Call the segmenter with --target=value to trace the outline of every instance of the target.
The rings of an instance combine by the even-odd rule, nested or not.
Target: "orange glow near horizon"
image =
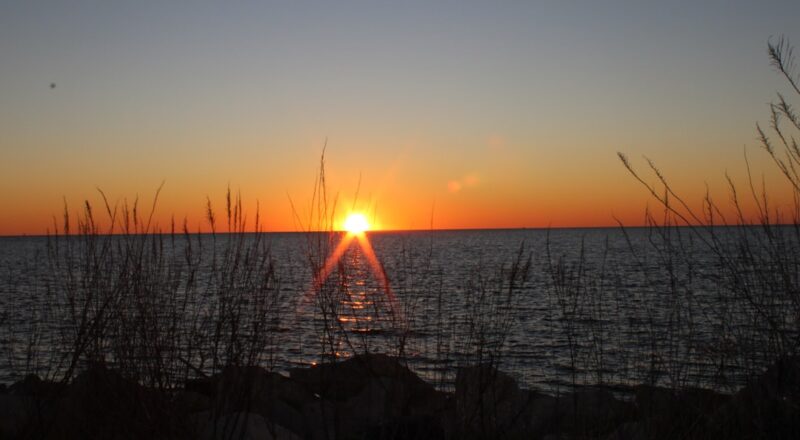
[[[617,219],[628,227],[643,226],[645,209],[659,213],[663,208],[632,182],[627,189],[610,190],[606,197],[597,197],[592,193],[570,194],[569,189],[559,188],[551,191],[520,194],[497,192],[490,196],[484,194],[466,195],[428,195],[416,196],[417,192],[393,192],[391,205],[385,202],[378,207],[379,219],[364,216],[366,226],[343,215],[334,224],[333,230],[355,233],[362,231],[379,231],[517,228],[604,227],[618,227]],[[0,236],[41,235],[53,232],[55,222],[59,231],[63,230],[63,200],[54,195],[46,205],[35,205],[21,201],[2,205],[8,209],[0,209]],[[167,190],[161,195],[153,217],[153,230],[166,233],[170,232],[173,221],[177,232],[181,232],[185,218],[189,233],[206,233],[211,231],[206,219],[203,198],[180,194]],[[293,212],[285,201],[269,195],[265,197],[248,197],[245,202],[246,231],[256,230],[254,222],[256,200],[261,200],[260,231],[267,232],[330,231],[328,228],[314,229],[292,221]],[[119,223],[114,231],[109,231],[110,223],[100,199],[91,196],[90,201],[101,233],[121,233]],[[780,210],[787,216],[791,214],[793,204],[790,191],[781,192],[775,191],[771,206]],[[225,202],[218,193],[211,199],[217,214],[217,233],[229,232],[223,219]],[[69,200],[69,213],[73,224],[83,213],[83,202],[76,197]],[[728,205],[724,189],[718,189],[716,200],[724,213],[734,219],[735,213]],[[702,194],[689,190],[686,199],[696,212],[702,212]],[[140,215],[148,216],[152,201],[144,196],[140,202]],[[749,219],[755,211],[752,201],[744,200],[742,205]],[[308,218],[304,212],[301,218]]]
[[[353,207],[358,215],[348,219],[348,209],[337,211],[332,225],[312,215],[310,182],[314,183],[313,159],[321,145],[312,145],[289,162],[309,165],[266,169],[252,169],[249,161],[234,165],[215,175],[165,170],[160,177],[145,174],[141,184],[135,183],[140,173],[99,173],[99,166],[60,182],[53,177],[34,179],[29,187],[21,189],[15,184],[28,178],[21,166],[0,177],[9,183],[0,186],[0,235],[42,235],[64,227],[60,224],[66,202],[73,224],[83,213],[86,200],[92,205],[101,233],[120,233],[119,224],[113,232],[98,187],[107,195],[111,210],[138,202],[140,216],[148,219],[153,205],[153,231],[170,232],[173,222],[178,233],[185,223],[189,232],[211,232],[207,219],[207,199],[217,216],[217,232],[228,232],[225,220],[225,188],[241,189],[245,230],[270,232],[323,231],[400,231],[405,230],[615,227],[619,219],[626,226],[643,226],[645,208],[655,212],[662,209],[627,172],[613,154],[592,158],[590,173],[580,164],[558,162],[547,167],[494,152],[489,159],[477,154],[480,164],[454,165],[421,149],[402,151],[394,156],[374,154],[359,142],[350,149],[326,156],[325,180],[330,192],[329,205]],[[662,168],[675,189],[695,212],[704,213],[702,204],[708,187],[723,213],[734,219],[735,213],[729,202],[728,188],[722,172],[685,171],[668,160]],[[788,216],[794,211],[793,191],[764,155],[753,155],[750,160],[754,176],[763,173],[772,207]],[[740,188],[747,188],[747,170],[732,157],[729,174]],[[749,219],[758,210],[753,202],[743,197],[742,208]],[[154,196],[163,176],[168,177],[156,203]],[[254,225],[256,206],[260,208],[259,225]],[[307,226],[316,220],[320,229]]]

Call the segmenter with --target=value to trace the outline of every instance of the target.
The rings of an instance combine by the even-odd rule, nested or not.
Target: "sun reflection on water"
[[[368,235],[361,227],[360,221],[348,222],[348,232],[343,235],[314,278],[312,288],[306,295],[307,300],[313,299],[336,302],[329,308],[335,311],[335,320],[340,329],[348,333],[365,336],[369,335],[390,334],[392,329],[402,322],[402,316],[385,270],[375,253]],[[325,295],[320,299],[320,292],[323,287],[330,289],[332,285],[326,284],[335,270],[340,275],[335,286],[336,295],[331,296]],[[367,339],[360,339],[364,350],[368,350]]]

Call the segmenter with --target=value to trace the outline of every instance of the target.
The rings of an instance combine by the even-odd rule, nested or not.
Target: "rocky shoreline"
[[[214,376],[186,381],[182,387],[159,389],[140,385],[117,372],[99,365],[86,369],[67,384],[44,381],[33,375],[12,385],[0,387],[0,438],[188,438],[213,439],[332,439],[587,438],[614,439],[687,438],[800,438],[800,360],[794,358],[781,360],[733,396],[702,389],[675,390],[645,385],[633,387],[630,399],[618,399],[609,389],[595,388],[556,396],[522,388],[512,377],[486,364],[458,369],[454,392],[441,392],[414,374],[398,359],[381,354],[359,355],[341,362],[291,370],[288,377],[259,367],[229,367]]]

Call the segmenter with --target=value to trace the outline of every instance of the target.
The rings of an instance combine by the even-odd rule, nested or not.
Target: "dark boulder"
[[[366,354],[355,356],[342,362],[328,363],[306,368],[291,369],[290,374],[291,378],[304,385],[312,392],[324,398],[332,400],[345,400],[358,394],[367,384],[371,378],[389,378],[399,381],[408,390],[409,394],[416,397],[425,396],[433,390],[432,386],[424,381],[393,357],[380,354]]]
[[[216,386],[215,393],[217,401],[225,404],[225,411],[244,410],[255,403],[280,400],[296,408],[300,408],[306,404],[317,399],[303,384],[274,372],[269,371],[260,367],[226,367],[216,380]]]
[[[197,392],[185,390],[181,390],[174,394],[172,398],[172,404],[177,414],[184,415],[204,411],[210,410],[212,406],[212,401],[208,396]]]
[[[214,414],[218,416],[236,412],[241,413],[252,413],[261,415],[268,423],[277,422],[292,431],[302,434],[307,431],[307,424],[303,418],[302,409],[305,405],[315,402],[319,399],[308,391],[305,386],[279,374],[260,367],[250,366],[241,367],[231,366],[224,369],[221,373],[209,379],[214,386],[211,393],[214,397],[212,404]]]
[[[515,379],[488,364],[458,369],[456,380],[455,400],[457,429],[461,431],[464,435],[486,437],[504,436],[517,429],[524,420],[526,407],[530,395],[520,389]]]
[[[189,379],[184,382],[184,390],[204,395],[208,397],[214,397],[216,393],[218,378],[218,376],[214,376],[210,377],[205,377]]]
[[[440,425],[433,429],[431,418],[439,419],[439,414],[447,403],[444,394],[430,389],[427,399],[416,399],[406,382],[390,377],[376,377],[368,379],[367,383],[358,394],[338,404],[340,426],[343,433],[358,433],[384,431],[388,433],[400,430],[405,433],[416,432],[415,423],[420,422],[420,430],[423,422],[425,426],[438,431],[442,430]]]
[[[170,400],[166,394],[146,388],[114,371],[103,366],[92,366],[74,378],[58,403],[54,424],[49,433],[69,438],[140,438],[169,436],[180,429],[173,417],[175,413]]]
[[[207,414],[195,418],[197,438],[205,440],[226,440],[230,439],[245,440],[298,440],[302,438],[278,424],[271,423],[258,413],[234,412],[214,418]]]
[[[526,433],[538,437],[558,429],[559,405],[559,400],[555,397],[533,391],[527,391],[527,400],[521,422],[521,430]]]
[[[11,438],[23,438],[31,436],[34,431],[35,411],[36,411],[34,398],[29,396],[22,396],[10,394],[2,394],[0,397],[0,439]]]
[[[360,355],[342,362],[327,364],[304,369],[291,370],[291,378],[302,384],[320,397],[319,401],[306,404],[303,408],[303,414],[307,420],[315,420],[308,426],[311,438],[322,438],[326,435],[361,438],[379,432],[413,432],[424,423],[435,432],[441,432],[440,414],[451,402],[445,393],[439,392],[412,372],[395,358],[383,355]],[[435,418],[437,427],[429,427]]]
[[[360,436],[354,438],[373,439],[412,440],[436,440],[446,438],[445,433],[440,418],[430,415],[423,415],[421,416],[409,416],[401,417],[391,420],[379,425],[370,427],[362,432]]]
[[[607,440],[648,440],[658,438],[660,438],[659,431],[656,425],[651,420],[647,419],[648,420],[635,421],[624,423],[620,425],[605,438]]]
[[[40,398],[55,398],[65,389],[64,385],[60,383],[47,380],[43,380],[36,375],[30,374],[21,380],[11,385],[8,390],[9,394],[24,396],[30,396]]]
[[[604,389],[592,389],[562,395],[555,397],[543,395],[535,395],[530,401],[526,408],[526,420],[528,432],[539,435],[544,433],[562,435],[597,437],[601,437],[613,431],[619,425],[634,418],[635,412],[632,404],[616,399],[612,393]]]
[[[800,438],[800,357],[788,357],[779,360],[731,398],[729,402],[723,405],[715,412],[706,425],[706,430],[710,436],[733,438],[754,438],[793,439]]]
[[[336,434],[341,431],[339,424],[339,418],[342,417],[340,407],[330,401],[321,399],[315,402],[307,404],[301,409],[301,413],[306,423],[303,433],[305,438],[313,440],[328,440],[338,438]]]
[[[729,400],[730,396],[706,389],[698,388],[691,388],[673,389],[648,385],[635,386],[635,403],[639,417],[648,422],[641,427],[646,427],[649,431],[650,438],[667,438],[703,436],[707,419],[712,414]]]

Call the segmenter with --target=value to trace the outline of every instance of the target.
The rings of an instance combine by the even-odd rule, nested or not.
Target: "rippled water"
[[[322,361],[331,355],[345,357],[361,351],[403,353],[410,367],[427,379],[448,385],[457,366],[492,357],[526,384],[551,389],[574,383],[626,384],[647,381],[709,386],[735,386],[749,365],[724,352],[729,338],[755,334],[754,322],[726,323],[737,314],[738,302],[722,298],[724,271],[717,257],[688,233],[666,240],[647,229],[626,229],[495,230],[368,233],[368,239],[382,268],[370,263],[367,252],[354,239],[337,265],[333,265],[331,278],[320,288],[314,284],[309,260],[333,250],[341,235],[327,249],[314,247],[320,236],[304,234],[264,234],[274,263],[273,297],[280,300],[270,308],[269,325],[259,331],[269,332],[268,360],[278,371]],[[9,381],[19,377],[27,363],[38,369],[27,346],[55,347],[64,330],[63,315],[47,309],[67,306],[58,299],[64,283],[49,262],[45,237],[0,237],[0,305],[2,309],[0,380]],[[204,256],[225,247],[227,237],[189,236],[194,243],[205,243]],[[163,239],[167,256],[186,253],[186,237]],[[509,290],[510,271],[517,260],[520,270],[530,256],[528,275]],[[198,310],[212,303],[200,287],[193,304],[184,310]],[[205,273],[214,270],[204,262],[196,275],[202,288]],[[115,307],[135,307],[130,298]],[[722,230],[716,232],[723,238],[734,233]],[[184,283],[188,274],[174,278]],[[192,320],[182,316],[180,326]],[[163,311],[175,306],[164,302]]]

